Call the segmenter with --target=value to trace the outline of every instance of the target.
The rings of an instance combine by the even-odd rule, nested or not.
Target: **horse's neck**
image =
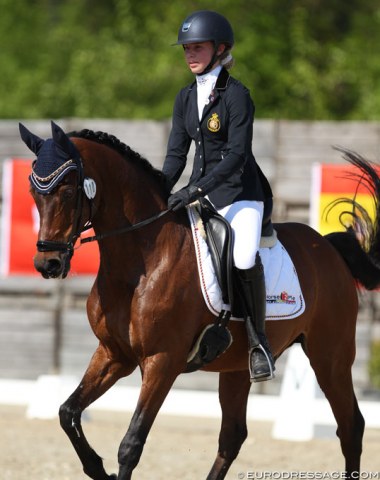
[[[118,192],[120,195],[120,200],[117,204],[116,208],[120,208],[118,216],[123,218],[125,222],[129,222],[133,224],[140,222],[157,214],[166,207],[166,202],[164,201],[161,193],[153,180],[139,176],[128,175],[127,178],[122,179],[118,188]],[[107,198],[111,199],[114,194],[114,186],[110,185],[107,194]]]
[[[101,207],[99,213],[101,217],[100,224],[106,224],[108,227],[119,228],[123,226],[127,223],[136,223],[149,217],[165,208],[166,203],[163,198],[161,188],[156,179],[137,164],[118,155],[111,155],[108,150],[108,157],[101,156],[92,159],[92,167],[99,180],[101,186],[99,194]],[[119,225],[122,221],[123,225]]]
[[[102,178],[100,193],[100,205],[98,211],[94,214],[93,224],[96,234],[101,234],[115,231],[121,228],[127,227],[152,217],[166,208],[166,202],[162,195],[161,189],[154,178],[150,178],[148,173],[142,171],[136,166],[127,166],[127,171],[125,164],[121,163],[119,167],[112,165],[113,170],[109,169],[110,174]],[[118,235],[113,235],[104,242],[99,243],[102,258],[107,258],[107,262],[115,263],[122,262],[130,270],[139,270],[146,261],[147,257],[153,254],[154,240],[158,236],[162,225],[159,220],[135,232]]]

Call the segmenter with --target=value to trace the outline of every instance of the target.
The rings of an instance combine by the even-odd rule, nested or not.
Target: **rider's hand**
[[[168,208],[171,210],[176,211],[188,205],[193,202],[198,198],[203,195],[202,190],[198,187],[194,185],[191,185],[176,192],[169,197],[168,202]]]

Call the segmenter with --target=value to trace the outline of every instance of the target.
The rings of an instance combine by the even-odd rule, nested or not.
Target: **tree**
[[[179,26],[189,12],[210,7],[206,0],[162,0],[158,3],[142,0],[82,0],[0,0],[1,77],[0,115],[4,118],[55,118],[64,117],[153,118],[157,119],[170,117],[175,95],[182,86],[192,81],[192,77],[186,68],[180,47],[173,47]],[[380,118],[380,59],[375,47],[380,41],[380,7],[370,0],[332,0],[327,4],[322,0],[219,0],[214,8],[229,18],[235,30],[236,42],[234,50],[236,65],[232,73],[247,85],[255,99],[258,117],[301,119],[340,119],[375,120]]]

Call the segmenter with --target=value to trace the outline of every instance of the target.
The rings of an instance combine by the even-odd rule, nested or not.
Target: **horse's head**
[[[40,218],[40,226],[37,245],[37,252],[34,258],[34,265],[44,278],[66,277],[70,268],[70,261],[73,254],[74,245],[83,228],[84,220],[82,216],[83,186],[85,182],[80,154],[74,144],[58,125],[52,122],[52,138],[44,140],[29,131],[24,125],[20,124],[20,132],[22,140],[37,157],[32,166],[32,171],[30,176],[31,192],[36,204]],[[96,193],[92,184],[93,193]],[[86,191],[87,196],[92,194]]]

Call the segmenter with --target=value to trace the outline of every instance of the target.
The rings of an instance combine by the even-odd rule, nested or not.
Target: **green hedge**
[[[155,2],[148,0],[16,0],[0,0],[0,92],[0,118],[140,118],[165,119],[171,116],[175,95],[180,88],[194,79],[185,64],[181,47],[173,47],[181,21],[192,11],[207,8],[215,9],[228,17],[234,27],[236,40],[233,52],[236,62],[232,73],[250,89],[256,105],[256,118],[328,120],[358,120],[375,121],[380,119],[380,66],[378,46],[380,42],[380,3],[372,0],[317,0],[284,1],[280,0],[220,0],[213,2],[206,0],[162,0]]]

